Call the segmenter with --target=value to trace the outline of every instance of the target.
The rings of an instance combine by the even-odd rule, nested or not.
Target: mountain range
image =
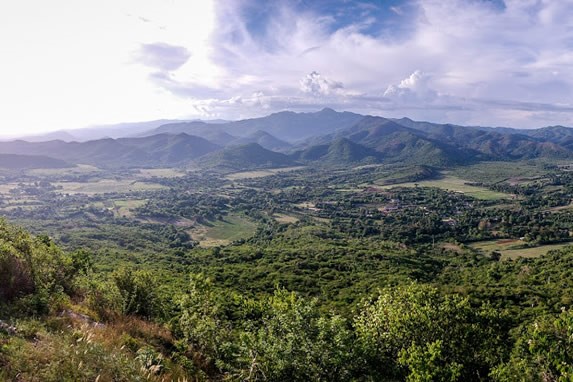
[[[20,140],[0,143],[0,154],[17,155],[21,157],[0,156],[0,167],[13,167],[18,158],[28,167],[32,164],[59,167],[70,164],[89,164],[101,167],[151,167],[194,166],[232,170],[287,166],[308,163],[338,165],[397,162],[438,166],[458,165],[487,160],[517,160],[543,158],[552,159],[573,159],[573,128],[554,126],[531,130],[457,125],[414,121],[408,118],[394,119],[324,109],[313,113],[279,112],[264,117],[237,121],[154,121],[137,124],[122,124],[89,130],[95,136],[103,134],[115,136],[94,140],[68,142],[62,139],[44,141]],[[66,132],[58,132],[48,137],[57,137]]]

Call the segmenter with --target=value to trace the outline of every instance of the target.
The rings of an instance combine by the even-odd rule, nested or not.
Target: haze
[[[3,37],[0,71],[1,134],[11,136],[99,124],[167,118],[238,119],[265,115],[282,110],[307,111],[326,107],[388,117],[402,117],[467,125],[505,126],[522,128],[573,124],[571,53],[573,6],[570,1],[478,1],[474,0],[418,1],[148,1],[100,1],[96,2],[26,0],[0,3],[0,33]]]

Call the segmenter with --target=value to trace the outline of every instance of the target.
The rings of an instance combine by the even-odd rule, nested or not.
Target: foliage
[[[122,313],[126,315],[137,315],[150,318],[161,316],[163,308],[161,298],[158,293],[159,283],[157,279],[150,271],[140,270],[134,270],[130,268],[123,268],[110,275],[119,293],[121,300]]]
[[[510,361],[500,366],[492,373],[494,378],[499,381],[512,381],[518,379],[524,381],[569,381],[573,379],[573,314],[572,310],[566,310],[556,317],[552,316],[544,317],[537,320],[523,329],[511,354]]]
[[[358,339],[368,364],[368,369],[375,370],[382,376],[393,378],[401,378],[409,376],[410,380],[427,380],[429,370],[434,369],[435,377],[442,373],[441,380],[446,376],[454,377],[459,376],[464,380],[478,380],[503,359],[507,344],[507,329],[504,317],[498,312],[486,305],[472,307],[468,299],[453,295],[442,296],[436,289],[412,284],[407,286],[383,290],[377,298],[363,303],[355,322]],[[446,371],[435,369],[441,363]]]
[[[8,224],[3,219],[0,223],[0,277],[2,281],[0,285],[0,304],[17,301],[20,309],[38,313],[45,313],[51,305],[60,303],[66,292],[70,293],[73,288],[74,279],[80,270],[84,267],[77,254],[72,256],[67,255],[63,252],[46,236],[32,237],[28,232]]]
[[[352,346],[353,336],[345,320],[338,316],[322,316],[316,306],[316,300],[307,301],[291,293],[280,289],[275,291],[273,296],[264,301],[264,310],[259,324],[243,333],[241,337],[242,359],[246,363],[241,375],[246,380],[265,379],[275,381],[342,381],[350,379],[354,367]]]

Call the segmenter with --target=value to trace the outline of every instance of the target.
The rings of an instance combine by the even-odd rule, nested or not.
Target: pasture
[[[194,228],[189,232],[194,240],[199,241],[199,245],[202,247],[210,247],[226,245],[236,240],[249,238],[255,233],[256,227],[256,223],[241,215],[230,214],[224,217],[224,219],[211,222]]]
[[[440,178],[428,180],[423,180],[416,182],[411,182],[388,185],[383,185],[377,186],[378,188],[387,189],[398,187],[433,187],[455,192],[459,192],[478,199],[487,200],[493,200],[508,199],[512,198],[512,195],[490,190],[484,187],[469,185],[467,180],[462,179],[452,175],[445,175]]]
[[[486,255],[494,251],[501,253],[501,260],[515,259],[519,257],[530,258],[538,257],[546,254],[551,250],[557,250],[569,245],[573,244],[573,243],[569,242],[553,244],[549,244],[529,247],[527,243],[522,240],[503,239],[501,240],[495,240],[476,242],[469,245],[469,247],[477,250]]]

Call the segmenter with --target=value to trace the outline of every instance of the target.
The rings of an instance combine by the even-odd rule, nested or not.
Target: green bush
[[[559,316],[549,316],[539,319],[522,330],[508,362],[499,366],[492,374],[495,380],[502,382],[519,380],[520,381],[573,381],[573,311],[563,311]]]

